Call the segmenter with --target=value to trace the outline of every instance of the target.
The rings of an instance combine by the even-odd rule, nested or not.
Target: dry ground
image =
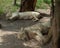
[[[38,24],[37,22],[34,22],[30,20],[25,20],[27,21],[23,20],[18,20],[13,22],[7,21],[3,19],[2,21],[0,18],[0,24],[2,24],[2,29],[0,29],[0,48],[29,48],[22,45],[22,43],[24,41],[19,40],[16,36],[16,32],[17,33],[21,32],[21,28],[25,28]],[[50,48],[51,44],[48,44],[48,45],[41,47],[44,48]],[[33,23],[32,24],[32,22],[33,22]],[[34,28],[35,28],[35,27],[34,26]]]

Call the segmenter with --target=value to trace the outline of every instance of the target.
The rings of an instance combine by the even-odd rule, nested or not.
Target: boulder
[[[50,15],[50,9],[38,9],[35,11],[40,12],[40,15],[44,17],[49,17]]]
[[[25,30],[24,33],[20,33],[20,38],[18,39],[22,39],[24,41],[23,44],[25,46],[31,47],[35,47],[39,46],[40,47],[43,43],[44,38],[40,32],[33,31],[29,30]]]
[[[42,25],[46,27],[51,27],[51,17],[42,17],[44,18],[40,19],[39,23],[40,21]]]
[[[40,19],[40,21],[39,21],[42,26],[41,28],[43,29],[41,31],[43,35],[47,35],[51,26],[51,17],[42,17],[44,18]]]

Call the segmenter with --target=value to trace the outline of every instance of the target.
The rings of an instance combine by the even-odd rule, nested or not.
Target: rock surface
[[[40,12],[41,16],[49,17],[50,15],[50,9],[38,9],[35,11]]]
[[[48,22],[48,20],[51,20],[49,18],[45,18],[45,19],[43,18],[41,20],[43,20],[44,19],[44,22],[43,21],[41,22],[42,21],[34,22],[32,20],[18,20],[14,22],[10,22],[5,20],[0,20],[1,25],[2,24],[3,27],[2,29],[0,29],[0,48],[30,48],[28,47],[29,45],[30,44],[31,47],[31,43],[35,46],[36,45],[37,46],[39,44],[39,40],[42,41],[42,40],[45,40],[43,39],[44,37],[42,35],[40,31],[42,30],[43,26],[48,27],[48,26],[42,25],[42,24],[46,24],[45,21],[47,19],[47,21],[46,22],[48,22],[48,25],[50,21]],[[22,32],[24,33],[26,29],[28,32],[30,36],[31,33],[30,32],[32,32],[32,34],[34,34],[34,35],[32,35],[32,39],[28,40],[27,41],[23,40],[22,41],[18,38],[18,36],[21,37],[23,39],[25,38],[23,34],[22,37],[21,37],[21,34],[20,33],[22,33]],[[49,48],[50,47],[50,44],[46,45],[46,46],[41,47],[41,44],[39,45],[41,48]],[[17,34],[20,34],[17,36]],[[35,44],[36,42],[37,44]],[[27,45],[26,47],[25,45]],[[41,24],[41,23],[43,23]],[[41,36],[39,37],[39,36]],[[39,38],[41,38],[39,39]],[[32,40],[32,39],[34,39]],[[33,41],[35,41],[33,42]],[[32,42],[30,43],[30,42]],[[24,43],[26,43],[24,44]],[[50,25],[49,26],[50,26]],[[42,28],[41,27],[42,27]],[[40,34],[39,34],[40,33]],[[25,34],[26,35],[26,34]],[[42,37],[43,37],[43,38]],[[41,42],[40,42],[41,43]],[[43,42],[42,42],[43,43]],[[28,45],[27,45],[28,44]]]

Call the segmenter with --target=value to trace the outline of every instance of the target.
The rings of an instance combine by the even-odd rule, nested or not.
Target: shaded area
[[[23,41],[18,39],[15,35],[16,34],[12,34],[10,35],[6,34],[0,38],[4,39],[3,40],[3,42],[0,42],[1,44],[0,43],[0,48],[26,48],[22,43]]]
[[[0,36],[2,40],[2,42],[0,42],[0,48],[28,48],[30,47],[26,47],[23,45],[24,41],[23,40],[19,40],[16,36],[16,33],[12,34],[6,34],[2,36]],[[40,47],[43,48],[51,48],[52,44],[51,45],[52,41],[51,43],[44,46],[44,45]]]
[[[25,28],[31,26],[32,26],[38,23],[39,22],[34,22],[31,20],[19,20],[12,22],[5,20],[0,20],[0,24],[2,24],[2,29],[0,30],[7,31],[12,31],[19,32],[21,28]]]
[[[34,22],[31,20],[17,20],[13,22],[12,22],[5,20],[0,20],[0,22],[2,25],[2,29],[0,31],[0,39],[1,37],[0,42],[0,48],[27,48],[29,47],[24,47],[22,43],[24,42],[20,40],[16,37],[16,34],[19,32],[21,32],[21,28],[28,28],[33,26],[35,31],[36,27],[38,31],[40,29],[38,28],[42,25],[40,24],[41,22],[40,21],[36,22]],[[48,44],[49,45],[42,46],[42,48],[49,48],[50,45]],[[32,30],[33,30],[33,29],[32,28]],[[2,41],[1,42],[1,40],[2,40]]]

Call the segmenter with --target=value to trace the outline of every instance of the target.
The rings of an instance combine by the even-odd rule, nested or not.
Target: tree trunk
[[[1,30],[2,26],[0,23],[0,28]]]
[[[36,4],[37,0],[21,0],[21,7],[19,11],[19,12],[28,11],[34,11]]]
[[[55,9],[54,14],[54,19],[52,24],[53,28],[53,48],[60,48],[60,0],[55,0],[55,7],[54,11]]]
[[[16,5],[16,1],[18,0],[14,0],[14,5]]]

